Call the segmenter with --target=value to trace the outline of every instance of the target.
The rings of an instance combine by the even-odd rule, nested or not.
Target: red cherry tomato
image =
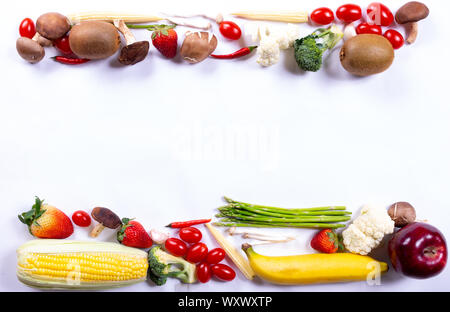
[[[165,245],[165,249],[170,253],[175,256],[182,257],[186,254],[187,250],[187,246],[182,240],[175,238],[170,238],[166,240]]]
[[[201,231],[196,228],[192,227],[184,227],[186,228],[182,228],[179,233],[179,237],[184,241],[188,243],[197,243],[202,239],[202,235]]]
[[[209,264],[205,262],[202,262],[196,266],[196,272],[197,278],[201,283],[205,283],[209,281],[211,277],[211,269]]]
[[[385,26],[389,26],[393,23],[394,19],[394,15],[393,14],[389,9],[389,8],[384,5],[383,4],[378,2],[374,2],[369,5],[367,9],[367,15],[368,19],[377,25]]]
[[[230,281],[234,279],[236,275],[235,271],[230,267],[228,265],[222,264],[219,263],[211,266],[212,273],[217,277],[225,281]]]
[[[360,6],[355,4],[347,4],[339,7],[336,12],[336,15],[338,19],[346,23],[351,23],[360,19],[361,19],[362,15],[362,11]]]
[[[382,35],[382,30],[381,26],[373,24],[364,23],[360,23],[356,28],[356,32],[358,35],[361,34],[373,34]]]
[[[240,27],[235,23],[231,21],[224,21],[220,23],[219,28],[220,31],[223,36],[231,40],[236,40],[240,39],[242,33]]]
[[[81,227],[88,227],[91,223],[91,218],[89,214],[84,211],[78,210],[80,211],[75,211],[72,216],[72,221],[77,225]]]
[[[186,260],[192,263],[196,263],[200,262],[207,256],[208,252],[208,247],[203,243],[197,243],[193,245],[192,245],[187,252],[186,256]]]
[[[404,44],[404,39],[402,35],[398,31],[391,29],[385,32],[383,36],[390,41],[394,49],[398,49],[402,47]]]
[[[19,28],[19,32],[21,37],[26,37],[32,39],[34,36],[36,32],[35,27],[35,25],[32,19],[28,18],[25,18],[20,24]]]
[[[216,264],[222,261],[225,257],[225,251],[221,248],[215,248],[208,253],[206,260],[209,264]]]
[[[315,23],[321,25],[327,25],[333,22],[334,20],[334,14],[332,10],[326,7],[322,7],[315,10],[311,13],[311,20]]]
[[[68,55],[73,53],[70,47],[69,41],[69,37],[70,36],[66,35],[62,37],[53,41],[54,44],[57,49],[64,54]]]

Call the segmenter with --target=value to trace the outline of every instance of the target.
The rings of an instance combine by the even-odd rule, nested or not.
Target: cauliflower
[[[353,253],[362,255],[366,255],[379,245],[385,235],[393,233],[394,229],[394,221],[390,218],[385,209],[377,206],[365,205],[361,211],[361,215],[356,219],[353,222],[342,234],[343,238],[343,242],[347,250]]]
[[[257,49],[257,63],[263,66],[269,66],[274,64],[279,61],[280,53],[280,49],[278,44],[276,38],[269,36],[267,36],[262,38],[259,45]]]
[[[275,32],[275,36],[277,37],[277,41],[279,45],[280,49],[284,50],[289,48],[293,46],[294,41],[299,38],[300,34],[299,33],[299,29],[296,25],[292,24],[288,24],[287,26],[277,28]]]
[[[251,24],[246,27],[246,34],[250,36],[252,41],[255,42],[260,41],[257,50],[257,56],[258,54],[257,62],[263,66],[269,66],[279,62],[280,49],[284,50],[292,47],[294,42],[299,36],[299,27],[293,24],[289,24],[286,26],[279,27],[263,24]]]

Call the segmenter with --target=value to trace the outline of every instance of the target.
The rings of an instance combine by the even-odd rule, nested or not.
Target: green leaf
[[[133,225],[128,223],[135,218],[122,218],[122,222],[123,224],[121,228],[117,233],[117,239],[120,243],[126,238],[126,234],[125,232],[128,227],[133,227]]]

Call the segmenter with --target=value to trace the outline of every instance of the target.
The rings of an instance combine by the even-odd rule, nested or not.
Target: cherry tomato
[[[321,25],[327,25],[334,21],[334,14],[332,10],[328,8],[324,7],[322,7],[315,10],[311,13],[311,20],[315,23]]]
[[[236,275],[235,271],[230,267],[227,265],[218,263],[220,264],[211,265],[211,269],[214,275],[220,279],[224,280],[225,281],[230,281],[234,279]]]
[[[377,2],[374,2],[369,5],[367,9],[367,15],[368,19],[377,25],[386,26],[390,26],[394,20],[394,16],[392,12],[390,11],[388,7],[387,7],[381,3]]]
[[[69,41],[69,37],[70,36],[66,35],[62,37],[53,41],[54,44],[57,49],[64,54],[68,55],[73,53],[70,47]]]
[[[185,255],[187,251],[187,245],[181,240],[177,238],[170,238],[166,240],[165,245],[165,249],[170,253],[175,256],[181,257]]]
[[[34,36],[36,32],[35,27],[35,25],[32,19],[28,18],[25,18],[20,24],[19,28],[19,32],[21,37],[26,37],[32,39]]]
[[[179,233],[179,237],[184,241],[188,243],[197,243],[202,239],[202,235],[201,231],[196,228],[192,227],[184,227],[186,228],[182,228]]]
[[[78,210],[80,211],[75,211],[72,216],[72,221],[77,225],[81,227],[88,227],[91,223],[91,218],[89,214],[84,211]]]
[[[404,44],[404,39],[402,35],[398,31],[391,29],[385,32],[383,36],[390,41],[394,49],[398,49],[402,47]]]
[[[222,261],[225,257],[225,251],[221,248],[214,248],[216,249],[212,249],[208,254],[206,260],[209,264],[216,264]]]
[[[358,35],[361,34],[373,34],[382,35],[382,30],[381,26],[373,24],[364,23],[360,23],[356,28],[356,32]]]
[[[361,19],[362,15],[362,11],[360,6],[355,4],[347,4],[339,7],[336,12],[336,15],[338,19],[346,23],[351,23],[360,19]]]
[[[203,243],[197,243],[193,245],[192,245],[187,252],[186,256],[186,260],[192,263],[196,263],[200,262],[207,256],[208,252],[208,247]]]
[[[209,281],[211,277],[211,269],[209,264],[205,262],[202,262],[196,266],[196,272],[197,278],[201,283],[205,283]]]
[[[240,39],[242,33],[240,27],[235,23],[231,21],[224,21],[220,23],[219,29],[221,33],[224,37],[232,40],[236,40]]]

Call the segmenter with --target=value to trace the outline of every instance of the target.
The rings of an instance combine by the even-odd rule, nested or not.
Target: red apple
[[[444,269],[447,259],[447,248],[445,239],[440,231],[435,227],[425,223],[416,222],[408,225],[398,231],[389,242],[389,253],[392,264],[395,270],[404,274],[410,277],[422,279],[429,278],[438,274]]]

